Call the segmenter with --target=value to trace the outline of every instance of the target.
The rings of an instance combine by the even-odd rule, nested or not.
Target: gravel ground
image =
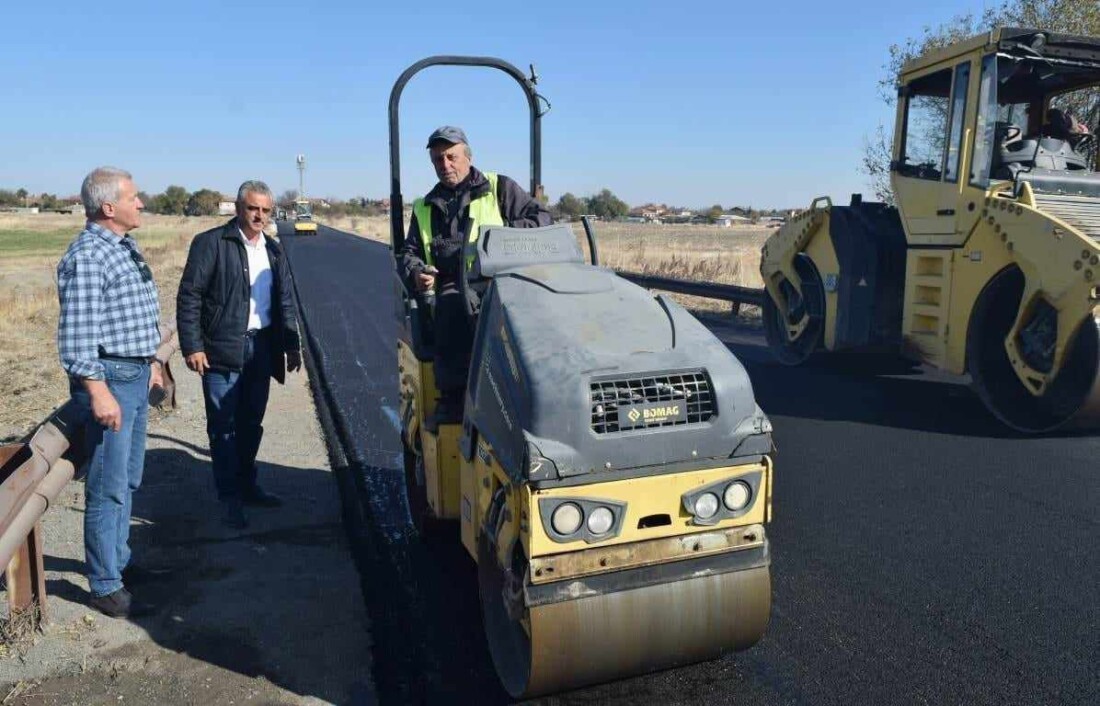
[[[176,358],[179,409],[167,413],[153,412],[143,487],[135,497],[131,542],[136,562],[169,571],[153,583],[132,587],[135,594],[162,606],[156,615],[131,621],[111,619],[87,608],[87,584],[83,574],[83,483],[71,483],[44,517],[49,623],[31,641],[0,647],[0,703],[21,705],[84,704],[257,704],[376,703],[371,677],[370,633],[358,576],[347,545],[337,492],[305,375],[292,375],[285,387],[273,385],[260,459],[261,484],[287,501],[283,509],[251,511],[249,529],[238,533],[220,525],[209,466],[200,379],[182,367]]]

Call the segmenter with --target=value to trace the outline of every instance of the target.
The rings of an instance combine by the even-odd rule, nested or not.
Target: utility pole
[[[304,185],[305,161],[306,162],[304,154],[299,154],[296,159],[299,175],[299,199],[305,199],[306,195]]]

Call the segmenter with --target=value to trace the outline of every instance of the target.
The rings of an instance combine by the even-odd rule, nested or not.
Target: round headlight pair
[[[742,481],[735,481],[727,486],[724,491],[722,501],[728,510],[736,512],[746,508],[751,498],[751,488]],[[695,516],[705,521],[715,516],[719,510],[719,497],[714,493],[709,492],[699,495],[695,500],[693,508]]]
[[[583,511],[576,503],[563,503],[554,510],[551,516],[551,526],[558,534],[566,536],[571,535],[579,530],[584,519]],[[593,535],[601,535],[610,531],[614,523],[614,514],[607,507],[598,507],[590,513],[587,522],[587,528]]]

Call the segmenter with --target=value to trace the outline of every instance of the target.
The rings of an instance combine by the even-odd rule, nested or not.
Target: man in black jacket
[[[505,225],[513,227],[538,227],[552,224],[551,216],[541,203],[523,190],[515,181],[506,176],[477,170],[471,163],[471,151],[464,131],[454,126],[444,126],[431,133],[427,146],[439,181],[425,197],[414,202],[413,214],[401,257],[402,276],[414,292],[435,292],[434,331],[434,367],[436,384],[441,393],[433,423],[450,423],[461,421],[463,392],[465,387],[473,334],[465,310],[464,292],[460,292],[459,277],[466,225],[470,227],[470,243],[476,240],[480,225]]]
[[[263,431],[262,425],[272,377],[283,384],[286,370],[297,371],[301,366],[299,333],[290,274],[280,245],[262,233],[271,216],[274,200],[271,190],[261,181],[245,181],[238,190],[235,218],[222,226],[196,235],[192,242],[177,296],[177,333],[187,365],[202,377],[214,478],[219,499],[224,505],[224,522],[237,530],[248,526],[243,504],[272,508],[282,504],[281,499],[257,485],[256,457]]]

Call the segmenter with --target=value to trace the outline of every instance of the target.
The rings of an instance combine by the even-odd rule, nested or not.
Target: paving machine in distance
[[[294,221],[294,229],[295,233],[304,234],[316,234],[318,229],[318,224],[313,220],[312,205],[307,199],[300,199],[295,202]]]
[[[756,644],[768,625],[771,597],[769,543],[765,527],[771,518],[771,423],[756,404],[747,372],[729,350],[683,308],[598,267],[594,233],[586,227],[591,265],[568,223],[536,229],[483,226],[467,250],[461,280],[476,327],[462,423],[431,423],[437,396],[432,370],[431,306],[400,283],[402,332],[398,345],[402,430],[408,498],[414,525],[432,524],[436,542],[451,534],[476,562],[484,624],[492,659],[503,686],[513,697],[529,697],[703,660]],[[411,66],[396,83],[390,97],[391,237],[396,253],[404,242],[397,115],[400,92],[413,74],[431,64],[487,66],[507,72],[525,89],[531,109],[532,193],[539,193],[539,100],[532,78],[496,58],[432,57]]]
[[[899,77],[891,182],[896,208],[853,200],[849,206],[834,206],[823,197],[768,239],[763,248],[761,270],[767,291],[763,317],[769,348],[783,364],[801,364],[815,352],[887,346],[913,359],[956,374],[968,373],[981,400],[998,419],[1018,431],[1033,433],[1071,425],[1095,426],[1100,412],[1100,174],[1097,170],[1096,120],[1100,110],[1100,39],[1002,27],[906,63]]]

